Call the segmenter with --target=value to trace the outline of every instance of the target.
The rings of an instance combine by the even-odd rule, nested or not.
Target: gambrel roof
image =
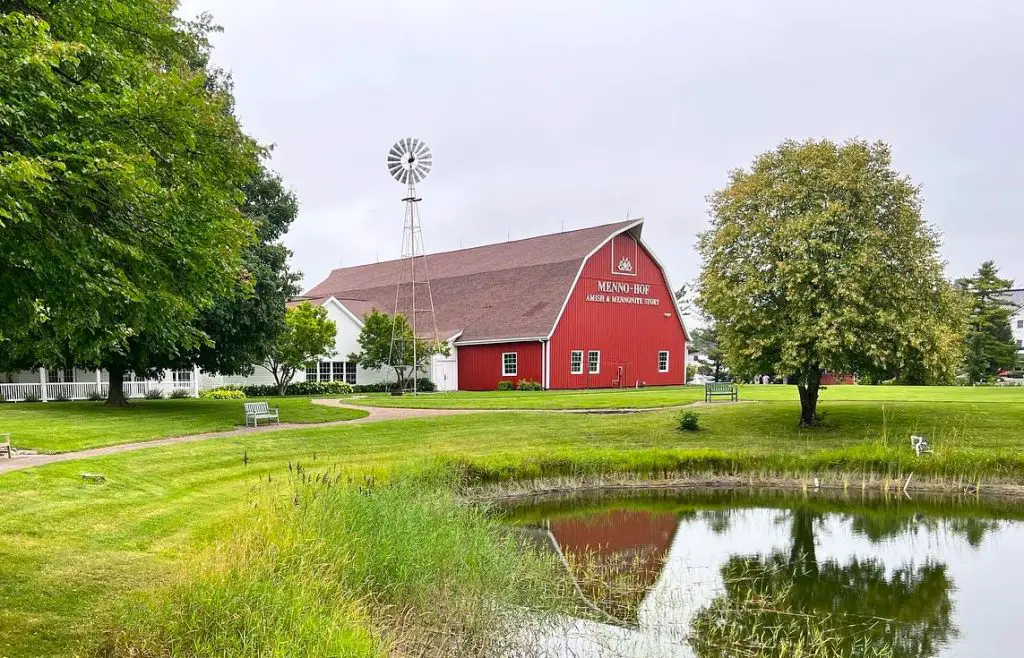
[[[417,281],[428,273],[439,333],[443,340],[459,335],[459,342],[537,339],[549,335],[587,257],[620,233],[630,232],[639,240],[643,220],[626,221],[478,247],[426,255],[416,259]],[[303,297],[319,304],[333,297],[359,318],[373,309],[390,313],[395,309],[397,283],[409,281],[410,264],[408,258],[333,270],[326,279],[309,290]],[[427,322],[430,316],[422,310],[430,308],[425,285],[418,285],[416,305],[421,322]],[[405,284],[398,302],[399,311],[409,315],[411,308],[411,287]],[[418,334],[427,335],[433,330],[418,326]]]

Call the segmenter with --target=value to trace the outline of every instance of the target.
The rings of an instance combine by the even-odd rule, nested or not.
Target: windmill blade
[[[432,152],[424,140],[414,137],[406,137],[400,139],[390,148],[387,156],[386,165],[391,176],[401,183],[406,184],[410,182],[416,183],[424,179],[432,169]]]

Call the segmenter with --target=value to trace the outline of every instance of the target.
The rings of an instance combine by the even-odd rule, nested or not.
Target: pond
[[[861,493],[837,497],[818,494],[711,490],[685,493],[654,491],[612,497],[591,495],[536,500],[503,511],[525,542],[553,556],[575,604],[571,615],[557,616],[530,630],[534,656],[662,656],[727,657],[755,656],[899,658],[1019,655],[1016,649],[1024,639],[1024,567],[1024,508],[1009,503],[983,502],[974,497],[938,499],[877,498]]]

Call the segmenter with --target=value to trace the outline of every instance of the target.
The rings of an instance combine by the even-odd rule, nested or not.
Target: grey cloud
[[[402,188],[385,172],[384,157],[393,140],[409,134],[425,138],[435,153],[435,169],[420,188],[428,249],[442,250],[619,220],[627,214],[646,217],[645,235],[678,283],[696,276],[695,236],[706,224],[705,196],[726,181],[726,173],[787,138],[856,136],[889,141],[899,168],[924,187],[926,217],[943,231],[951,276],[966,273],[984,259],[996,258],[1005,274],[1024,279],[1021,250],[1022,167],[1024,100],[1024,4],[1010,0],[969,3],[938,1],[832,3],[816,1],[636,2],[361,2],[241,0],[187,0],[181,15],[210,11],[226,31],[215,38],[215,61],[234,72],[239,112],[251,133],[275,146],[273,165],[299,193],[303,212],[287,239],[309,284],[321,279],[331,267],[396,257],[400,248]]]

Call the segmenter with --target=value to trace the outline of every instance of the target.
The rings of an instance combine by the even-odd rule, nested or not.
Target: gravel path
[[[363,418],[315,423],[282,423],[257,427],[242,427],[231,430],[149,440],[57,454],[15,453],[11,459],[0,458],[0,474],[49,464],[183,443],[296,429],[338,426],[397,420],[412,418],[480,413],[476,410],[373,408],[344,404],[335,399],[312,400],[314,404],[367,411],[369,415]]]

